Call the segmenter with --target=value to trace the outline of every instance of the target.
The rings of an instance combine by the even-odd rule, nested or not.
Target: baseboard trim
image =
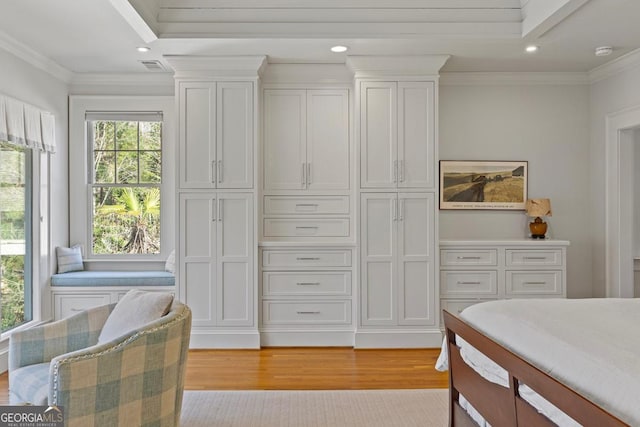
[[[306,330],[300,330],[298,331],[261,331],[261,344],[265,347],[289,347],[293,346],[316,347],[354,347],[354,331],[328,331]]]
[[[434,330],[360,330],[355,333],[355,348],[365,349],[366,348],[440,348],[442,344],[442,333],[436,329]]]
[[[192,330],[190,340],[190,349],[260,349],[260,334],[256,331],[234,331],[230,332],[226,331],[196,331]]]

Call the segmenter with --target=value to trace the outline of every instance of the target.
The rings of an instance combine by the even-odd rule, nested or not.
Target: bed
[[[581,300],[545,299],[541,300],[502,300],[477,304],[466,309],[458,316],[444,311],[446,335],[439,366],[448,361],[450,385],[450,426],[490,425],[495,426],[573,426],[640,426],[640,299],[587,299]]]

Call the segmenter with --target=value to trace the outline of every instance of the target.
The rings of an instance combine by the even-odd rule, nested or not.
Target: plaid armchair
[[[115,304],[93,308],[62,320],[13,334],[10,339],[9,354],[9,383],[11,404],[55,405],[64,407],[65,426],[179,426],[187,356],[191,326],[191,310],[181,302],[174,301],[168,315],[107,343],[97,344],[100,332]]]

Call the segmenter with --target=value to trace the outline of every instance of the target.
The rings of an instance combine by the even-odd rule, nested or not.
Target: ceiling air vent
[[[140,63],[145,66],[147,70],[152,71],[159,71],[163,72],[167,71],[167,70],[163,64],[158,60],[141,60]]]

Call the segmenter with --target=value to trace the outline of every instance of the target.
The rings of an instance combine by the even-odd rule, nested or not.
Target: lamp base
[[[536,235],[532,234],[531,237],[533,239],[544,239],[547,237],[544,234],[540,235]]]
[[[547,224],[543,221],[538,216],[533,222],[529,223],[529,227],[531,234],[532,239],[544,239],[547,231]]]

